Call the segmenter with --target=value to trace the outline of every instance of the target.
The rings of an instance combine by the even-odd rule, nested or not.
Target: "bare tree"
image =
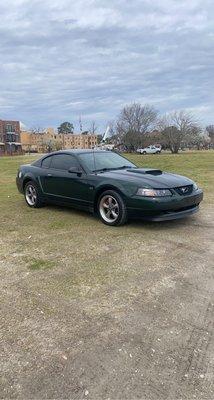
[[[35,126],[31,128],[31,132],[37,134],[43,134],[44,132],[44,128],[43,128],[39,126]]]
[[[92,121],[88,131],[89,131],[89,133],[94,135],[95,134],[96,134],[98,128],[95,122],[96,121]]]
[[[206,130],[210,138],[212,144],[214,144],[214,125],[210,125],[206,127]]]
[[[209,146],[210,140],[210,139],[206,131],[205,131],[198,125],[197,127],[197,125],[193,127],[192,132],[188,141],[186,144],[189,147],[195,147],[199,150],[203,148],[207,148]]]
[[[201,132],[201,128],[198,122],[194,116],[190,113],[184,110],[176,111],[166,115],[159,121],[159,128],[161,132],[162,139],[162,143],[170,149],[172,153],[178,153],[180,147],[181,147],[182,143],[187,144],[195,137]]]
[[[122,110],[119,116],[117,123],[117,128],[118,132],[124,134],[131,131],[137,133],[142,134],[146,132],[153,127],[157,117],[157,111],[151,106],[147,104],[143,106],[139,103],[133,103],[133,104],[125,106]]]
[[[137,149],[142,146],[142,139],[140,134],[132,131],[127,131],[123,136],[122,141],[123,142],[119,144],[123,144],[123,145],[128,152],[132,152],[136,150]]]
[[[116,131],[118,136],[124,144],[129,150],[133,150],[140,146],[142,142],[143,136],[145,133],[154,128],[157,118],[157,112],[154,107],[147,104],[142,106],[140,103],[133,103],[133,104],[125,106],[122,110],[119,116],[116,126]]]

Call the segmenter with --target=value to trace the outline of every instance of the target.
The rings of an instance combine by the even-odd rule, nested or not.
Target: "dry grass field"
[[[186,175],[194,180],[204,189],[205,197],[199,213],[187,219],[163,223],[131,222],[123,227],[113,228],[104,225],[92,215],[71,209],[49,206],[35,210],[27,207],[23,197],[18,192],[15,185],[16,170],[20,164],[30,162],[35,156],[0,158],[0,386],[0,398],[33,399],[153,399],[157,400],[192,399],[209,400],[214,397],[213,376],[213,311],[214,209],[214,151],[175,154],[163,154],[156,156],[126,155],[139,166],[154,167]]]

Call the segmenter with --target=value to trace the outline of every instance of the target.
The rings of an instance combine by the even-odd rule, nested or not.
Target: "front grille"
[[[192,193],[193,189],[193,185],[185,185],[187,186],[183,186],[175,188],[174,189],[177,193],[183,196],[190,195]]]

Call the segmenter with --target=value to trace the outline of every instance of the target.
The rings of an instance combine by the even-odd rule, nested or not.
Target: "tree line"
[[[109,141],[113,141],[117,145],[121,146],[129,152],[135,151],[150,144],[160,144],[164,148],[168,148],[173,153],[178,153],[179,149],[183,147],[190,147],[195,146],[198,148],[205,146],[214,146],[214,125],[210,125],[204,130],[195,115],[187,110],[174,111],[160,117],[158,111],[152,106],[148,104],[143,105],[139,103],[133,103],[123,107],[116,120],[109,123],[110,131],[110,136]],[[71,122],[63,122],[58,128],[58,133],[65,134],[74,134],[74,127]],[[81,130],[81,134],[97,134],[97,124],[93,121],[86,131]],[[102,135],[98,135],[99,142],[102,140]]]
[[[70,122],[66,121],[62,123],[61,123],[57,130],[59,134],[73,134],[74,132],[74,125]],[[88,134],[95,134],[97,130],[97,127],[95,121],[92,121],[88,128],[89,129],[83,130],[82,127],[82,123],[80,123],[80,126],[81,134],[85,135]]]
[[[177,111],[172,112],[160,117],[157,110],[153,106],[147,105],[142,105],[139,103],[134,103],[124,107],[121,111],[117,120],[114,126],[114,130],[115,138],[119,143],[123,144],[127,151],[134,151],[138,148],[144,147],[148,144],[159,143],[165,148],[169,148],[171,152],[176,154],[182,146],[196,146],[199,148],[208,142],[214,145],[214,125],[210,125],[206,127],[206,133],[205,133],[196,117],[191,113],[185,110]]]

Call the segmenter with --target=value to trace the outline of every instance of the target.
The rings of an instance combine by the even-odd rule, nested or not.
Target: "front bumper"
[[[163,212],[162,214],[155,216],[150,216],[144,217],[144,219],[157,222],[164,221],[172,220],[177,219],[181,219],[191,215],[194,214],[199,211],[199,206],[194,206],[196,207],[191,207],[191,208],[180,211],[172,212]]]
[[[135,195],[127,205],[128,213],[130,217],[151,220],[156,221],[160,221],[176,219],[183,218],[189,215],[196,213],[199,209],[199,205],[203,198],[203,191],[199,189],[192,194],[187,196],[175,195],[169,198],[165,197],[161,198],[141,198]]]

